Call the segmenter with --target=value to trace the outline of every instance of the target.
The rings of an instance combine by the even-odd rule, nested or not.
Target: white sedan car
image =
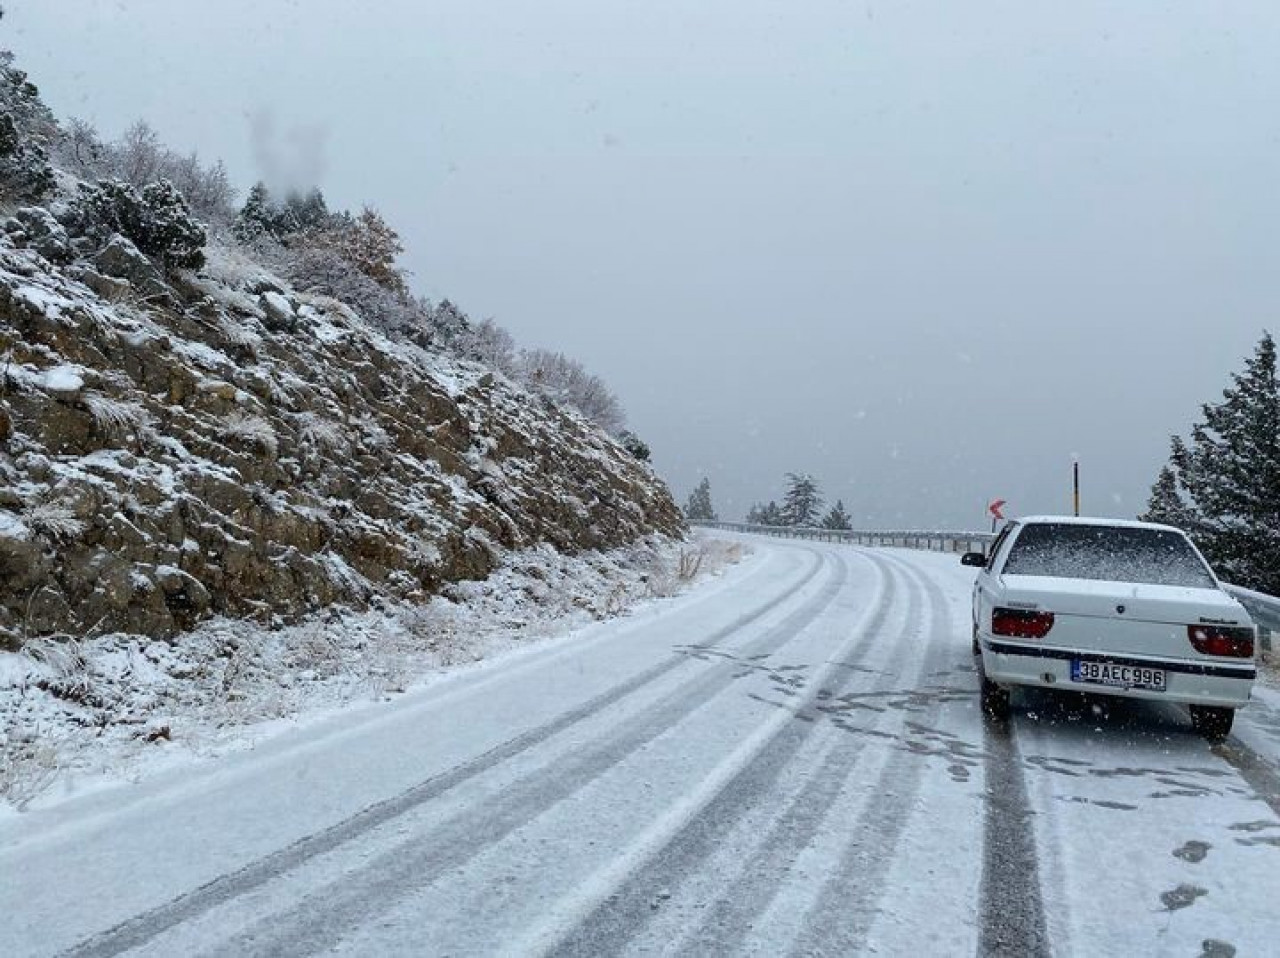
[[[984,711],[993,718],[1007,718],[1013,686],[1036,686],[1187,704],[1194,726],[1209,739],[1220,740],[1229,733],[1235,710],[1248,702],[1256,675],[1255,650],[1256,629],[1244,608],[1223,590],[1206,560],[1179,529],[1149,523],[1044,516],[1009,521],[986,554],[968,553],[961,562],[980,567],[973,593],[974,643]]]

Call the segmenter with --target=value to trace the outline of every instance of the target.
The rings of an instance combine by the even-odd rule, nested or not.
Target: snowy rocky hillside
[[[167,149],[143,122],[105,144],[83,120],[56,121],[10,53],[0,49],[0,798],[20,807],[58,780],[116,768],[130,749],[173,743],[201,751],[237,738],[234,729],[407,688],[430,672],[621,614],[645,599],[672,595],[719,564],[683,540],[686,525],[608,389],[571,359],[546,350],[519,350],[501,327],[413,295],[397,263],[399,237],[376,211],[328,210],[318,189],[274,201],[259,183],[237,213],[225,169]]]
[[[200,272],[165,271],[119,235],[100,246],[75,240],[46,209],[26,206],[3,223],[0,252],[0,644],[13,651],[31,637],[122,632],[172,638],[213,614],[277,625],[338,604],[358,609],[387,600],[422,600],[452,581],[485,577],[503,552],[544,543],[566,552],[620,546],[652,532],[680,534],[683,522],[663,483],[603,432],[568,410],[515,387],[498,373],[385,338],[336,300],[302,294],[230,250],[212,246]]]

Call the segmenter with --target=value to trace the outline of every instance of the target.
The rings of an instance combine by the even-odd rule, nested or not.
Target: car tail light
[[[1208,655],[1239,658],[1251,658],[1254,653],[1255,629],[1248,627],[1229,627],[1203,624],[1187,626],[1188,636],[1193,647],[1202,654]]]
[[[993,635],[1036,639],[1043,638],[1052,629],[1054,622],[1054,613],[997,607],[992,612],[992,631]]]

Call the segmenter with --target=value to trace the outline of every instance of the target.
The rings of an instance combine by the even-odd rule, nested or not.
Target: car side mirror
[[[986,555],[980,552],[969,552],[961,555],[961,564],[965,566],[984,567],[988,564]]]

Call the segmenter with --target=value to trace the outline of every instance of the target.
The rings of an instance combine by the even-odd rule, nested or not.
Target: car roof
[[[1022,524],[1040,524],[1044,523],[1089,526],[1101,526],[1127,528],[1139,528],[1172,531],[1180,533],[1184,531],[1170,525],[1132,520],[1114,519],[1098,517],[1088,517],[1045,515],[1016,517],[1013,521]]]

